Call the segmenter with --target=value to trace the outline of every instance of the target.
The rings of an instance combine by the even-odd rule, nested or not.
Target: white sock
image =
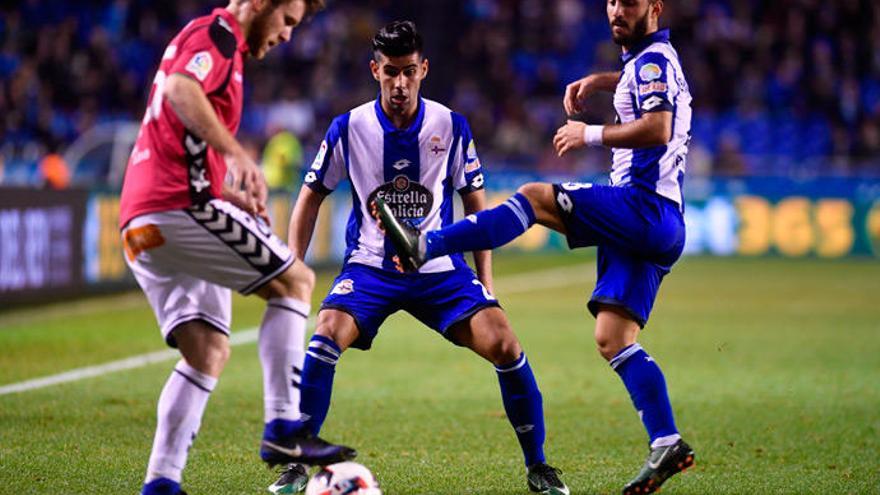
[[[674,434],[658,438],[653,441],[650,446],[653,450],[655,448],[669,446],[674,444],[682,438],[679,433]]]
[[[217,384],[217,379],[192,368],[183,360],[179,360],[160,394],[157,413],[158,419],[157,428],[149,461],[145,484],[157,478],[168,478],[179,483],[186,463],[188,451],[199,429],[202,417],[211,392]]]
[[[300,419],[300,390],[301,374],[305,355],[304,348],[305,331],[310,308],[308,303],[291,298],[271,298],[268,302],[259,333],[259,354],[263,371],[265,415],[266,424],[274,419],[295,420]]]

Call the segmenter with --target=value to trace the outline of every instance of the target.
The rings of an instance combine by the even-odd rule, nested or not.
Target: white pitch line
[[[179,351],[172,349],[168,349],[135,356],[98,365],[78,368],[57,374],[6,385],[0,387],[0,396],[34,390],[60,384],[72,382],[113,373],[142,367],[152,364],[179,358]],[[586,282],[585,277],[578,276],[579,272],[585,273],[587,269],[595,265],[591,264],[572,265],[528,272],[499,278],[496,284],[505,287],[501,292],[505,295],[528,292],[577,284]],[[258,338],[258,328],[254,327],[232,333],[230,339],[230,346],[237,346],[256,342]],[[308,327],[314,328],[315,319],[310,317]]]

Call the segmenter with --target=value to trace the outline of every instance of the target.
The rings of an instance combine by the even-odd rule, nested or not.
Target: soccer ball
[[[355,462],[343,462],[323,467],[311,478],[306,488],[305,495],[382,495],[378,482],[368,468]]]

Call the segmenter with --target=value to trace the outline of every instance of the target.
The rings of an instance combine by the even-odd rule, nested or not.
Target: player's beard
[[[648,9],[642,18],[636,21],[632,27],[627,26],[630,30],[630,34],[626,36],[613,36],[613,30],[614,24],[611,24],[612,30],[612,38],[614,43],[627,48],[637,43],[645,37],[647,32],[650,9]]]
[[[269,48],[267,43],[268,37],[268,25],[272,12],[267,9],[257,15],[252,24],[246,40],[249,54],[253,57],[259,59],[265,55]]]

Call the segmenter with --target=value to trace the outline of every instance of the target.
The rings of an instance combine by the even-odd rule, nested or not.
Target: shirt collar
[[[240,25],[238,21],[233,14],[224,8],[218,8],[213,10],[212,15],[216,15],[223,18],[232,30],[232,32],[237,42],[237,49],[241,52],[246,52],[248,49],[247,44]]]
[[[374,102],[375,112],[384,132],[388,133],[395,132],[401,132],[408,133],[417,132],[421,127],[424,118],[425,108],[425,104],[422,98],[419,96],[418,105],[418,109],[416,117],[410,126],[406,129],[398,129],[391,121],[382,108],[381,103],[381,96],[380,94]]]
[[[637,56],[641,52],[653,43],[661,42],[659,43],[668,42],[670,33],[668,28],[666,29],[659,30],[649,35],[631,47],[621,55],[621,61],[625,64]]]

